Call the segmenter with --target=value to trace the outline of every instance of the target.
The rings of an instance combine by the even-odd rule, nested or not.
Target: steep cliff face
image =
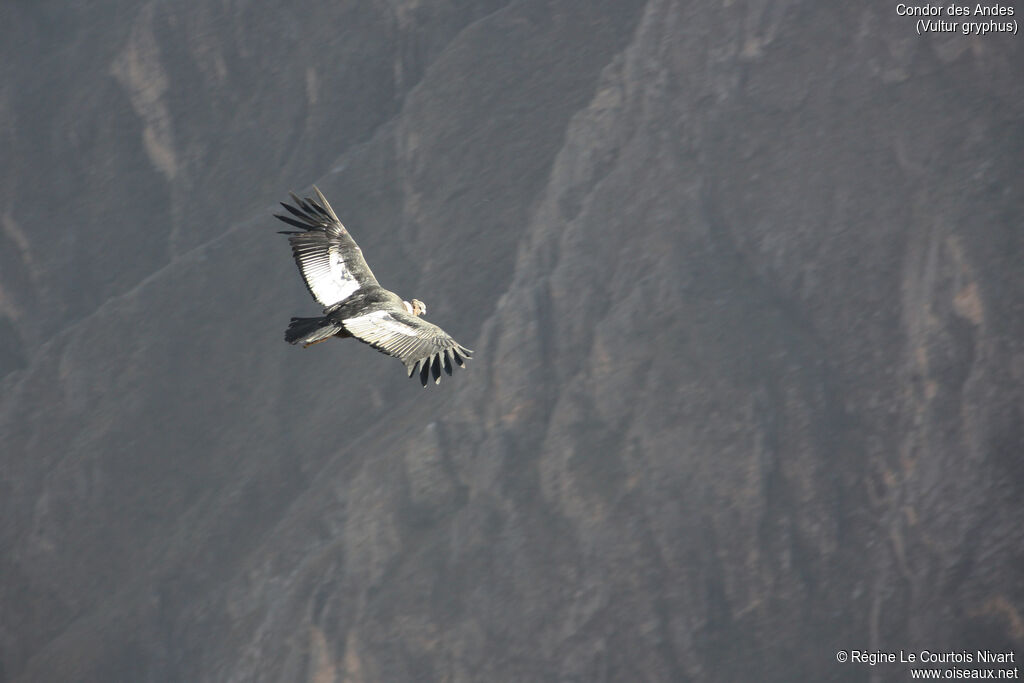
[[[836,649],[1021,649],[1024,340],[1020,146],[1024,108],[1019,43],[998,36],[922,38],[887,8],[794,2],[494,3],[392,4],[282,12],[254,0],[188,14],[166,3],[148,3],[112,23],[89,11],[59,26],[97,83],[50,63],[47,74],[68,80],[59,110],[29,87],[47,115],[33,123],[14,94],[31,79],[5,80],[0,115],[27,131],[5,139],[16,154],[4,192],[3,351],[8,370],[1,398],[0,657],[7,680],[581,680],[862,680],[906,674],[837,665]],[[384,284],[430,304],[431,317],[478,352],[468,371],[425,391],[405,381],[398,364],[347,341],[300,351],[279,342],[286,316],[314,310],[262,205],[314,177],[352,230]],[[41,200],[64,137],[97,131],[68,162],[107,175],[83,181],[70,169],[57,199]],[[58,17],[10,5],[1,11],[42,35]],[[65,215],[81,216],[81,229],[49,234]]]
[[[500,7],[503,2],[440,2],[426,8],[414,3],[345,3],[299,2],[283,8],[255,0],[187,7],[166,3],[111,0],[99,6],[86,4],[7,3],[1,10],[5,28],[0,114],[4,130],[0,151],[7,164],[2,188],[0,310],[13,330],[1,326],[0,373],[24,364],[29,350],[113,297],[131,290],[154,271],[267,207],[283,187],[305,186],[323,174],[342,151],[369,139],[375,130],[394,117],[405,95],[416,85],[424,69],[465,26]]]

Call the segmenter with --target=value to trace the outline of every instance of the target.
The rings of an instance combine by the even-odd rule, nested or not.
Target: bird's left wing
[[[345,329],[355,337],[382,352],[397,358],[405,364],[410,378],[418,371],[422,384],[426,386],[429,376],[433,375],[435,383],[439,383],[442,369],[451,376],[453,363],[465,368],[464,359],[471,358],[473,352],[459,344],[441,328],[418,317],[404,312],[389,310],[377,310],[344,320]]]
[[[336,306],[364,286],[379,284],[366,262],[359,247],[340,221],[319,189],[314,187],[317,198],[301,199],[292,192],[291,197],[296,206],[281,203],[291,216],[275,214],[277,218],[302,230],[298,231],[281,231],[288,236],[296,263],[312,296],[326,309]]]

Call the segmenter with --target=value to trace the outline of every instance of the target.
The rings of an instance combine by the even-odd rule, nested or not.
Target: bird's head
[[[413,299],[410,301],[405,301],[403,302],[407,311],[413,315],[420,316],[426,313],[427,309],[425,304],[418,299]]]

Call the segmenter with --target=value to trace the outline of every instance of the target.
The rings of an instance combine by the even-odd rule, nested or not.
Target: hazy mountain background
[[[836,650],[1024,650],[1024,92],[1022,39],[1012,36],[919,35],[892,3],[735,0],[726,2],[490,0],[34,2],[8,0],[0,11],[0,681],[849,681],[908,680],[904,667],[837,664]],[[300,350],[281,341],[288,316],[316,313],[270,212],[287,191],[316,183],[326,192],[385,286],[428,302],[430,318],[478,353],[467,370],[426,389],[405,378],[400,364],[349,340]]]

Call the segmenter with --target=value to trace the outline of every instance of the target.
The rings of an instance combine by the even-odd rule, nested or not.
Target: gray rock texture
[[[888,4],[763,0],[446,1],[142,3],[138,2],[0,4],[0,651],[0,681],[348,681],[908,681],[905,665],[837,664],[836,650],[1024,650],[1024,54],[1017,36],[921,35]],[[325,191],[386,287],[428,302],[431,319],[477,352],[467,370],[424,390],[390,360],[350,340],[297,350],[280,340],[289,316],[315,314],[271,213],[275,201],[316,182]]]

